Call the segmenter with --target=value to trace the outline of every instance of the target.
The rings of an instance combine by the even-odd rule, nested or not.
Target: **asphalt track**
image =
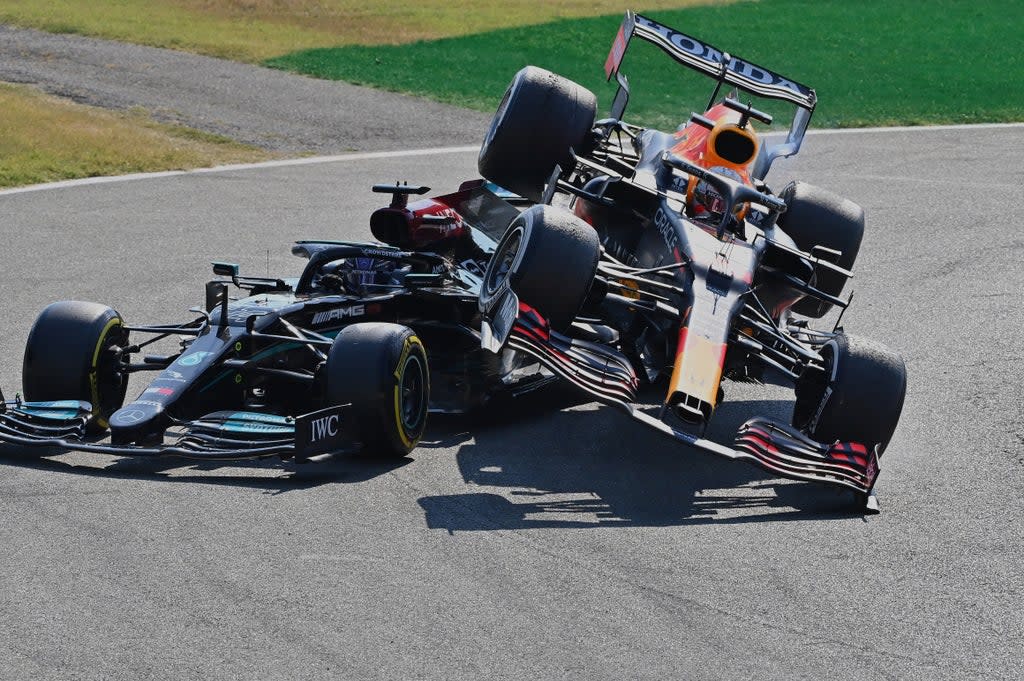
[[[1024,253],[1019,206],[1024,205],[1020,128],[844,134],[810,137],[800,158],[779,169],[774,184],[795,175],[841,192],[865,206],[870,226],[857,267],[856,297],[843,325],[897,347],[908,360],[910,388],[902,422],[881,465],[881,516],[865,518],[848,512],[849,497],[831,490],[773,479],[756,469],[713,458],[660,438],[605,407],[573,403],[554,393],[479,420],[434,419],[423,447],[393,467],[348,457],[322,466],[199,466],[179,460],[148,462],[59,452],[44,458],[7,446],[0,453],[0,678],[814,678],[1019,678],[1024,647],[1021,566],[1024,562],[1021,313]],[[447,190],[474,172],[474,155],[465,153],[191,174],[0,196],[4,241],[0,383],[10,394],[19,384],[23,341],[37,312],[52,299],[75,298],[107,302],[138,323],[180,318],[199,302],[211,259],[233,259],[254,275],[271,272],[294,275],[302,264],[287,251],[293,238],[368,238],[367,216],[382,200],[368,191],[371,183],[399,178]],[[755,410],[787,416],[787,392],[729,385],[714,431],[723,436]]]

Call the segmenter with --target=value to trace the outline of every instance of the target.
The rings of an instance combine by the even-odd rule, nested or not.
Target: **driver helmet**
[[[380,286],[396,283],[395,276],[397,265],[396,261],[388,259],[380,259],[369,257],[352,257],[342,262],[337,269],[337,274],[343,277],[346,289],[350,292],[359,295],[364,295],[370,292],[374,292]]]
[[[720,221],[726,208],[726,203],[718,190],[706,181],[700,180],[696,184],[692,192],[690,206],[693,217],[697,219],[712,221]],[[722,166],[709,167],[710,171],[724,175],[742,183],[743,179],[736,170]]]

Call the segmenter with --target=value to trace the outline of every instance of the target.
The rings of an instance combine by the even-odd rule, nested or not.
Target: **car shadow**
[[[177,483],[194,483],[257,489],[274,495],[331,484],[364,482],[412,463],[412,458],[384,459],[355,455],[341,455],[316,463],[296,463],[273,458],[243,461],[200,461],[173,456],[153,458],[71,454],[61,449],[34,449],[0,443],[0,464],[51,472],[92,477]]]
[[[437,425],[437,437],[455,439],[462,430],[468,433],[456,456],[464,481],[487,490],[419,498],[429,527],[451,531],[626,526],[662,526],[849,518],[857,513],[852,492],[819,485],[780,480],[747,463],[727,460],[680,443],[634,421],[613,407],[593,404],[573,407],[574,398],[556,391],[532,397],[522,409],[501,411],[490,410],[469,429],[459,427],[457,422]],[[707,436],[719,442],[731,442],[738,426],[756,414],[788,423],[792,406],[789,400],[747,400],[722,403]]]

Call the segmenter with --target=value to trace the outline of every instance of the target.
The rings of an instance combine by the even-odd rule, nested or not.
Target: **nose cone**
[[[162,437],[163,431],[166,427],[167,419],[162,405],[156,401],[136,400],[113,413],[109,420],[111,432],[111,439],[113,444],[137,444],[154,437]]]

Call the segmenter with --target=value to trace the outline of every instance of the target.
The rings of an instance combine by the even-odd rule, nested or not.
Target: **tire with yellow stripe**
[[[128,344],[128,332],[120,315],[110,307],[95,303],[79,301],[62,301],[51,304],[40,314],[29,333],[24,356],[22,378],[24,398],[29,401],[79,400],[91,403],[93,416],[88,426],[91,432],[106,431],[108,417],[123,405],[128,381],[116,349]]]
[[[396,324],[371,322],[355,324],[344,328],[334,340],[325,367],[325,397],[329,405],[352,403],[351,416],[355,431],[367,454],[385,457],[404,457],[416,447],[425,428],[429,403],[429,370],[424,345],[410,328]]]

